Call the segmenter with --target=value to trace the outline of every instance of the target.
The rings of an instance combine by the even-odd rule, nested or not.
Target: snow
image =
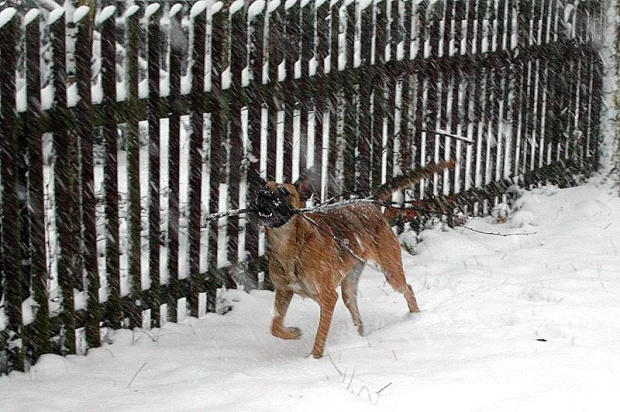
[[[249,6],[248,11],[248,20],[252,20],[264,10],[265,6],[265,1],[263,0],[256,0]]]
[[[64,9],[56,9],[49,13],[49,14],[47,22],[48,25],[54,24],[60,17],[64,15],[65,11]]]
[[[126,19],[132,16],[141,9],[140,8],[140,7],[136,5],[131,5],[133,6],[128,7],[123,17],[125,19]]]
[[[226,89],[230,88],[232,81],[232,74],[230,68],[231,67],[227,67],[222,74],[222,83],[221,85],[222,89]]]
[[[280,0],[271,0],[268,5],[268,13],[273,13],[279,7],[281,3]]]
[[[31,23],[37,18],[39,17],[40,13],[40,11],[36,9],[32,9],[28,11],[28,12],[25,16],[23,22],[23,27],[27,26]]]
[[[360,11],[365,10],[371,3],[372,5],[373,0],[360,0],[359,3],[359,7]]]
[[[90,10],[89,7],[85,6],[81,6],[77,8],[73,14],[73,19],[74,23],[79,23],[83,18],[87,16]]]
[[[161,6],[159,4],[155,3],[152,4],[151,4],[146,8],[145,15],[145,19],[148,21],[154,13],[155,13],[159,10]]]
[[[208,4],[206,1],[198,1],[193,5],[191,9],[190,16],[192,18],[194,18],[201,13],[207,8]]]
[[[104,22],[108,19],[113,16],[116,11],[116,7],[114,6],[106,6],[101,12],[98,17],[98,23],[100,24]]]
[[[174,4],[171,8],[169,12],[169,16],[170,18],[175,16],[175,15],[181,11],[183,6],[180,4]]]
[[[418,409],[426,411],[617,410],[620,377],[620,323],[617,319],[620,307],[620,199],[612,186],[597,180],[577,188],[561,189],[551,186],[531,190],[516,202],[519,208],[506,223],[496,223],[492,217],[468,220],[467,228],[511,236],[497,236],[438,226],[423,231],[417,240],[412,231],[400,237],[406,248],[413,248],[414,255],[403,253],[406,276],[413,287],[423,312],[408,316],[404,299],[387,286],[381,274],[366,268],[360,284],[360,306],[367,331],[363,338],[357,335],[343,303],[337,305],[324,359],[308,358],[318,320],[318,304],[295,296],[285,323],[301,327],[305,334],[297,341],[281,341],[269,335],[274,293],[263,291],[226,291],[220,296],[235,308],[224,316],[210,314],[153,330],[117,331],[107,336],[111,342],[82,356],[45,355],[26,373],[14,373],[0,378],[3,410],[113,410],[306,411],[314,410],[397,411]],[[535,218],[515,221],[518,213]]]
[[[210,9],[212,15],[216,14],[221,11],[223,7],[223,3],[221,2],[216,2]]]
[[[0,12],[0,28],[1,28],[5,25],[14,17],[16,13],[16,9],[10,7],[5,9]]]
[[[229,14],[232,15],[236,13],[242,9],[245,4],[245,0],[236,0],[230,5],[229,10]]]

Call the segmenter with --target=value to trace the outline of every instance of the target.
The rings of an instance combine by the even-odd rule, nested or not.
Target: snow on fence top
[[[0,110],[2,155],[0,181],[3,187],[0,304],[0,370],[19,370],[42,354],[52,351],[67,353],[99,345],[100,327],[150,327],[215,310],[217,287],[270,287],[259,228],[252,219],[241,213],[206,224],[203,216],[246,206],[261,178],[290,181],[309,165],[319,164],[322,185],[315,201],[338,196],[366,196],[386,180],[411,168],[446,159],[456,160],[456,169],[427,179],[392,199],[402,206],[424,201],[425,207],[471,214],[486,214],[510,184],[531,184],[543,178],[566,184],[574,172],[585,173],[596,167],[602,68],[597,51],[603,20],[603,1],[522,2],[517,0],[479,1],[340,0],[239,2],[204,2],[105,8],[92,15],[80,7],[73,14],[75,25],[65,26],[63,8],[47,13],[19,13],[11,7],[0,12]]]

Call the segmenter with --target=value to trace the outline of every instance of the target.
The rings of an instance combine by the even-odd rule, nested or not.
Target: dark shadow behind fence
[[[553,0],[423,1],[401,0],[237,2],[231,3],[157,4],[120,10],[110,6],[94,14],[82,7],[69,16],[60,11],[17,13],[13,8],[0,11],[0,123],[2,203],[1,230],[0,370],[22,370],[43,353],[81,353],[100,344],[105,328],[150,327],[216,311],[217,288],[242,286],[249,289],[268,286],[261,229],[244,215],[206,222],[206,214],[245,206],[261,179],[291,180],[312,164],[322,165],[322,199],[345,193],[365,195],[396,173],[432,162],[455,158],[457,166],[393,198],[400,204],[443,198],[442,206],[472,215],[487,214],[513,182],[524,186],[547,181],[566,186],[576,174],[587,174],[597,168],[602,66],[597,53],[603,19],[603,2]]]

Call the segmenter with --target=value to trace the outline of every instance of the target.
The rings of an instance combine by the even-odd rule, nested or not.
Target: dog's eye
[[[289,196],[291,194],[288,188],[287,188],[283,186],[281,187],[279,187],[278,190],[279,194],[283,196]]]

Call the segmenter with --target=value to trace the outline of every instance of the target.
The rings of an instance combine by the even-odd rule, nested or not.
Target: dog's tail
[[[436,173],[442,172],[445,169],[452,169],[456,166],[454,161],[445,161],[447,162],[433,163],[424,167],[413,170],[403,175],[395,177],[389,182],[381,185],[373,196],[373,200],[383,201],[387,201],[392,193],[406,188],[417,183],[424,178],[430,178]]]

